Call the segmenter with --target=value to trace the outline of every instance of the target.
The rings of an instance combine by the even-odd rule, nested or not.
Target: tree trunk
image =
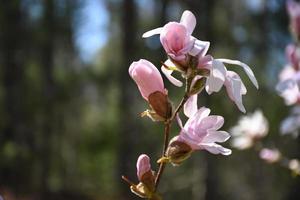
[[[117,179],[120,183],[120,195],[121,195],[120,199],[124,200],[135,199],[135,195],[132,194],[129,189],[129,186],[121,180],[121,175],[125,175],[131,178],[136,178],[135,167],[135,163],[137,158],[133,155],[136,155],[135,151],[135,146],[137,135],[137,131],[133,117],[137,117],[138,116],[131,113],[132,102],[131,100],[132,96],[130,84],[129,84],[131,80],[128,74],[128,69],[131,62],[133,61],[136,49],[136,25],[137,17],[135,1],[133,0],[123,0],[121,9],[122,11],[121,27],[122,33],[122,64],[121,68],[119,72],[120,100],[120,140],[118,157],[119,173]]]
[[[54,109],[55,93],[55,86],[53,74],[53,65],[54,43],[55,31],[54,6],[54,0],[44,0],[44,9],[43,28],[44,32],[43,39],[41,45],[41,65],[43,70],[42,73],[44,89],[43,88],[44,102],[44,114],[43,112],[44,120],[43,124],[42,141],[40,154],[41,168],[41,199],[46,199],[48,191],[48,186],[47,182],[49,177],[49,172],[51,165],[51,136],[53,132]]]
[[[26,136],[24,128],[24,118],[22,96],[24,94],[23,89],[24,61],[23,40],[25,36],[24,32],[24,28],[22,25],[22,19],[21,6],[19,1],[15,0],[16,1],[1,1],[0,9],[1,27],[1,66],[3,74],[2,80],[3,82],[4,97],[3,101],[4,105],[4,124],[3,131],[1,131],[0,142],[1,147],[8,142],[10,142],[15,145],[13,149],[17,151],[13,161],[8,164],[6,163],[5,169],[1,169],[0,179],[2,183],[15,189],[18,190],[24,187],[22,180],[26,174],[24,174],[24,168],[19,166],[25,166],[25,161],[26,159],[22,154],[27,145]]]

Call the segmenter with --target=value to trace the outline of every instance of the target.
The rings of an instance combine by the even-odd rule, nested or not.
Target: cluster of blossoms
[[[292,134],[297,136],[300,128],[300,48],[299,44],[300,34],[300,3],[298,3],[293,0],[287,0],[287,9],[290,19],[290,29],[293,35],[296,40],[295,44],[289,44],[286,48],[286,55],[288,63],[279,74],[279,82],[276,87],[277,92],[284,100],[286,105],[293,106],[291,113],[287,118],[282,121],[280,128],[280,132],[283,134]],[[248,149],[252,147],[259,152],[259,157],[268,163],[272,164],[276,163],[292,171],[293,174],[300,175],[300,161],[297,159],[289,159],[283,156],[279,150],[275,148],[264,148],[261,140],[267,136],[269,129],[268,122],[261,111],[258,110],[251,114],[241,117],[237,125],[230,129],[233,137],[231,145],[240,150]]]
[[[295,108],[291,110],[293,110],[291,115],[282,122],[281,127],[281,133],[285,134],[289,133],[297,135],[300,127],[300,114],[299,110],[300,102],[300,48],[299,44],[300,34],[300,3],[298,3],[293,0],[287,0],[287,9],[290,19],[290,29],[296,41],[294,44],[289,44],[286,48],[286,55],[288,63],[279,74],[279,82],[276,87],[277,91],[278,91],[279,95],[283,97],[285,101],[285,104],[290,106],[294,104]]]
[[[225,86],[228,96],[236,105],[240,111],[245,112],[246,111],[242,101],[242,96],[246,94],[247,90],[240,77],[236,72],[227,69],[226,64],[241,66],[253,84],[258,88],[258,83],[252,71],[249,66],[237,60],[221,59],[216,59],[207,53],[211,43],[199,40],[192,36],[192,32],[196,26],[196,17],[189,11],[184,11],[181,18],[180,22],[169,22],[164,26],[147,32],[143,34],[143,39],[155,35],[159,35],[161,43],[167,55],[168,59],[162,63],[161,70],[170,82],[179,87],[183,86],[183,82],[171,75],[174,72],[178,72],[185,81],[185,93],[179,105],[174,109],[168,95],[168,91],[164,85],[163,79],[158,69],[150,62],[144,59],[132,63],[129,68],[129,74],[137,85],[142,96],[149,104],[149,109],[143,112],[141,116],[147,116],[154,121],[163,122],[165,126],[163,155],[158,159],[159,167],[157,172],[152,171],[150,163],[150,159],[147,155],[143,154],[138,158],[137,167],[138,184],[134,184],[125,177],[123,177],[131,186],[131,191],[140,197],[153,200],[162,198],[156,192],[161,175],[167,162],[177,166],[188,158],[195,150],[205,150],[213,154],[231,155],[231,150],[224,147],[219,144],[228,140],[231,136],[226,131],[218,130],[224,125],[224,117],[216,115],[210,115],[210,109],[205,107],[198,108],[197,102],[198,94],[205,89],[208,94],[220,91],[223,85]],[[181,129],[178,135],[169,140],[170,127],[175,117]],[[181,109],[187,118],[188,118],[184,126],[179,116]]]

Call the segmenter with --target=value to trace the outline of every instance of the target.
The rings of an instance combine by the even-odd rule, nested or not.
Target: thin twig
[[[179,113],[183,106],[185,104],[189,97],[189,94],[188,94],[191,84],[191,82],[192,78],[187,78],[186,81],[185,94],[184,96],[175,110],[171,118],[165,121],[164,138],[164,145],[162,155],[161,157],[166,156],[166,153],[169,141],[169,135],[171,124],[174,119],[178,113]],[[160,180],[165,168],[166,164],[165,162],[161,162],[156,176],[155,183],[155,188],[154,192],[157,190]]]
[[[135,184],[126,177],[125,176],[121,176],[123,180],[129,184],[131,186],[135,186]]]

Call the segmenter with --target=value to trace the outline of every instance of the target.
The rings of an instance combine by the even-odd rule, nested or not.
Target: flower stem
[[[164,145],[162,154],[161,158],[162,157],[166,156],[166,153],[169,141],[169,135],[170,129],[172,122],[176,116],[180,111],[185,103],[188,99],[189,97],[188,92],[190,87],[191,81],[191,79],[186,79],[186,83],[185,94],[184,96],[175,110],[171,118],[165,121],[164,136]],[[156,176],[155,183],[155,191],[157,190],[160,180],[161,177],[164,171],[166,164],[165,162],[161,162]]]

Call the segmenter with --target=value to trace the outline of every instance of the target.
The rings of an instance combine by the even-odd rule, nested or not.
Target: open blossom
[[[291,113],[288,117],[283,120],[280,126],[280,130],[281,134],[290,134],[296,136],[300,135],[299,134],[300,128],[300,106],[297,106],[293,108]]]
[[[163,80],[160,73],[156,67],[150,62],[146,60],[142,59],[138,60],[140,61],[134,62],[132,63],[129,68],[129,73],[136,83],[143,98],[148,101],[148,99],[149,95],[157,91],[161,92],[162,93],[166,93],[164,86]]]
[[[156,34],[160,34],[160,40],[166,52],[170,57],[176,61],[182,61],[186,59],[187,54],[196,55],[200,53],[204,55],[207,51],[209,46],[209,42],[206,42],[198,40],[192,36],[192,33],[195,28],[196,24],[196,19],[193,13],[187,10],[183,12],[180,22],[171,22],[167,23],[164,27],[157,28],[149,31],[143,34],[144,38],[152,36]]]
[[[180,134],[172,139],[170,142],[169,147],[175,146],[172,144],[177,144],[179,150],[173,151],[168,151],[167,153],[170,158],[171,162],[178,162],[174,159],[180,159],[177,154],[184,156],[182,152],[189,154],[193,151],[198,150],[206,150],[214,154],[231,155],[231,150],[224,147],[216,143],[221,143],[226,141],[231,137],[227,132],[218,130],[224,125],[224,117],[215,115],[210,115],[210,109],[202,107],[190,118],[188,120],[184,126],[182,126],[182,123],[178,116],[178,122],[181,128]],[[185,147],[183,152],[179,148]],[[187,149],[191,149],[188,152]],[[189,148],[186,148],[187,145]]]
[[[287,9],[290,19],[290,23],[291,29],[296,36],[299,37],[300,33],[300,4],[293,0],[288,0],[287,3]]]
[[[249,66],[241,62],[236,60],[224,59],[214,59],[209,67],[210,71],[210,75],[207,79],[206,86],[205,88],[208,94],[212,94],[213,92],[217,92],[221,90],[223,84],[226,88],[227,93],[230,99],[236,104],[240,111],[246,112],[245,108],[242,101],[242,96],[246,94],[247,92],[246,88],[240,77],[236,72],[228,70],[225,66],[224,63],[236,65],[241,66],[244,70],[255,87],[258,88],[258,84],[253,72]]]
[[[187,10],[183,12],[180,22],[171,22],[167,23],[164,27],[157,28],[149,31],[143,34],[143,37],[146,38],[152,36],[156,34],[160,34],[160,39],[161,43],[170,59],[171,59],[181,65],[186,65],[188,60],[188,55],[194,56],[198,56],[202,57],[206,54],[209,48],[210,43],[206,41],[199,40],[192,36],[192,33],[195,28],[196,24],[196,19],[193,13]],[[168,59],[162,67],[162,71],[170,81],[175,85],[180,87],[183,85],[182,82],[173,77],[172,74],[175,69],[180,71],[184,69],[178,69],[177,65],[170,67],[164,67],[174,63]]]
[[[252,114],[248,114],[247,116],[243,116],[239,119],[238,124],[230,129],[230,133],[231,132],[233,137],[232,142],[232,146],[236,148],[241,150],[249,148],[255,143],[255,141],[264,137],[268,134],[269,127],[267,119],[264,116],[261,110],[257,110]]]
[[[279,161],[279,160],[281,156],[280,152],[276,149],[273,149],[263,148],[260,152],[259,154],[260,158],[264,160],[269,163],[274,163],[278,161]]]

